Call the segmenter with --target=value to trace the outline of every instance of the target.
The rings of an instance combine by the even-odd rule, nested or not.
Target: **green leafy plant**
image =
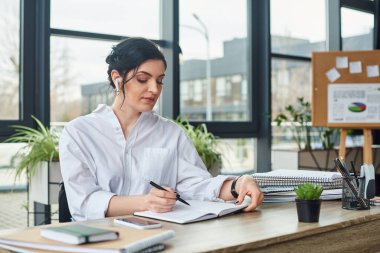
[[[216,147],[217,145],[217,139],[212,133],[208,132],[207,128],[205,124],[201,124],[195,127],[190,124],[188,120],[179,118],[176,119],[176,123],[185,130],[189,137],[192,141],[199,155],[209,171],[213,166],[217,165],[221,165],[221,153],[217,151]]]
[[[46,127],[35,117],[31,116],[37,124],[38,128],[36,129],[28,127],[21,125],[14,125],[10,127],[14,128],[16,133],[6,140],[5,142],[12,142],[25,143],[26,145],[17,152],[12,158],[12,163],[16,168],[16,177],[19,177],[24,170],[28,178],[34,174],[38,163],[42,161],[59,161],[58,144],[59,138],[57,134]]]
[[[323,149],[332,149],[338,136],[337,129],[332,129],[325,127],[311,127],[311,104],[302,97],[298,97],[295,105],[288,105],[285,107],[285,111],[277,115],[274,120],[278,126],[285,122],[290,122],[291,126],[291,130],[293,134],[293,138],[297,145],[299,150],[311,150],[312,148],[311,144],[312,140],[311,136],[312,130],[317,131]]]
[[[291,123],[292,125],[293,138],[297,145],[299,150],[301,150],[303,141],[305,144],[305,149],[311,149],[311,138],[310,134],[311,130],[311,126],[308,124],[311,120],[311,107],[309,102],[305,101],[303,97],[299,97],[301,98],[297,98],[297,103],[294,105],[288,105],[285,107],[285,111],[277,115],[274,120],[277,124],[279,126],[286,121]]]
[[[294,189],[295,193],[296,193],[297,199],[302,200],[315,200],[319,199],[323,190],[322,186],[317,184],[306,183],[298,186]]]

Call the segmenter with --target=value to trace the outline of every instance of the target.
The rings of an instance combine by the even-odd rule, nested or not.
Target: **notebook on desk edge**
[[[174,236],[174,230],[158,229],[142,230],[115,225],[106,227],[108,229],[116,230],[120,236],[118,240],[109,241],[76,245],[72,245],[43,238],[40,234],[40,228],[38,227],[29,228],[18,232],[3,236],[0,236],[0,249],[2,244],[6,246],[10,246],[20,250],[14,250],[17,252],[27,252],[24,250],[28,250],[32,252],[39,252],[37,251],[46,252],[83,252],[104,253],[121,252],[125,253],[130,252],[135,252],[160,243]],[[101,228],[105,228],[103,225]]]

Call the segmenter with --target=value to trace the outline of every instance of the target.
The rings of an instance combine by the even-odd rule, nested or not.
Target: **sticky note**
[[[362,73],[362,66],[361,61],[354,61],[349,63],[349,72],[352,74]]]
[[[367,77],[378,77],[379,75],[379,65],[369,65],[365,68],[367,69]]]
[[[340,56],[336,57],[336,68],[348,68],[348,57],[346,56]]]
[[[334,66],[333,68],[331,68],[328,72],[327,70],[326,75],[330,82],[334,82],[341,76],[340,74]]]

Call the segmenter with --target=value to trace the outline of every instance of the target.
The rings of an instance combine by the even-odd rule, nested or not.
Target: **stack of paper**
[[[324,190],[331,189],[342,189],[342,175],[338,172],[313,171],[301,170],[277,170],[264,173],[257,173],[253,174],[253,177],[262,189],[264,193],[274,192],[291,191],[297,186],[301,184],[307,183],[311,183],[318,184],[322,186]]]
[[[267,203],[288,202],[295,201],[296,195],[294,191],[285,191],[287,192],[282,192],[268,193],[264,194],[264,202]],[[328,200],[341,199],[342,197],[342,189],[330,189],[328,190],[324,190],[322,193],[320,198],[323,200]]]
[[[264,202],[285,202],[294,201],[296,197],[294,190],[294,188],[301,184],[307,183],[320,184],[324,189],[321,196],[322,200],[340,199],[342,196],[342,175],[338,172],[313,171],[305,170],[276,170],[271,172],[253,174],[253,177],[259,185],[264,195]]]

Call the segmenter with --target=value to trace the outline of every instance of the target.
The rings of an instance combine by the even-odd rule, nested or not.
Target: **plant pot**
[[[320,213],[321,201],[320,199],[316,200],[302,200],[296,199],[296,205],[297,209],[298,219],[301,222],[318,222]]]
[[[31,202],[35,201],[47,205],[54,204],[58,204],[58,198],[59,184],[62,180],[60,168],[60,162],[49,162],[45,161],[40,163],[36,169],[35,174],[30,178],[29,187],[29,201]]]
[[[59,184],[62,180],[59,162],[49,162],[45,161],[39,163],[36,168],[33,176],[29,179],[28,194],[28,222],[29,220],[29,213],[33,213],[34,215],[34,225],[50,224],[52,215],[51,208],[51,204],[57,204],[58,200]],[[31,212],[29,210],[34,210]]]

